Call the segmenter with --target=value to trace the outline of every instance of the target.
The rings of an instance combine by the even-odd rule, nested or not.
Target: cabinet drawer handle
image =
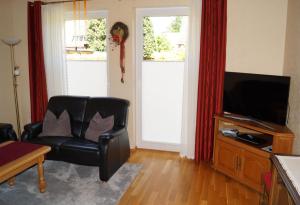
[[[235,169],[237,172],[238,168],[238,156],[236,156],[235,159]]]

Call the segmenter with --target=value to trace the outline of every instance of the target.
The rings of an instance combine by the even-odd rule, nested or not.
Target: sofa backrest
[[[126,127],[127,125],[127,118],[129,103],[129,101],[124,99],[108,97],[96,97],[94,98],[89,98],[88,102],[87,103],[86,110],[83,122],[82,135],[83,138],[85,133],[85,132],[89,125],[90,121],[97,112],[104,118],[109,116],[114,115],[114,127],[117,128]]]
[[[69,96],[53,96],[55,97],[51,97],[48,103],[48,110],[52,111],[58,118],[65,109],[68,113],[70,117],[72,133],[73,136],[77,137],[81,136],[82,128],[83,121],[86,107],[89,97]]]

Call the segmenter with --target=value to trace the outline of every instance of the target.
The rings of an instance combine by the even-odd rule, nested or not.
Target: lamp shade
[[[22,40],[14,37],[8,37],[10,38],[1,39],[4,44],[5,42],[5,44],[10,46],[14,46],[20,43],[21,41]]]

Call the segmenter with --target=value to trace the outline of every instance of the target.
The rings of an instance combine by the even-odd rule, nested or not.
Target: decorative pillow
[[[100,135],[112,129],[114,125],[114,117],[113,115],[105,118],[102,118],[98,111],[93,117],[90,122],[85,134],[85,139],[92,140],[90,141],[98,142],[98,139]]]
[[[47,110],[43,123],[42,133],[38,135],[41,136],[72,136],[71,131],[71,129],[70,118],[68,113],[65,109],[58,118],[49,110]]]

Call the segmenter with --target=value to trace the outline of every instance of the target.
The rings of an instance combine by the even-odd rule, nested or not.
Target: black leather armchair
[[[17,140],[17,136],[14,130],[13,131],[13,126],[11,124],[5,123],[0,123],[0,143],[4,142],[5,141],[11,140],[15,141]]]
[[[95,166],[99,166],[100,178],[101,180],[106,181],[126,162],[130,154],[129,142],[127,128],[127,117],[129,101],[117,98],[95,98],[68,96],[55,96],[50,99],[48,105],[48,109],[52,111],[55,115],[59,116],[62,111],[67,110],[70,116],[72,133],[73,137],[53,136],[38,137],[42,130],[42,122],[29,124],[25,126],[21,137],[22,141],[27,141],[33,143],[47,145],[52,147],[52,151],[47,154],[46,159],[57,160],[86,165]],[[102,117],[113,115],[115,120],[113,129],[99,136],[99,142],[97,143],[87,140],[84,137],[90,121],[98,111]]]

